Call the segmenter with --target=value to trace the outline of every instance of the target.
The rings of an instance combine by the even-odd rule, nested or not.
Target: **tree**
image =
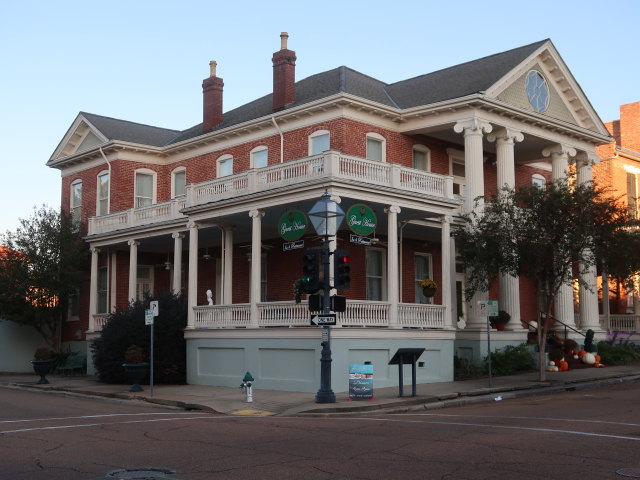
[[[68,310],[70,296],[77,294],[82,284],[84,271],[87,266],[88,248],[81,235],[69,216],[42,205],[39,209],[34,208],[33,216],[28,219],[20,219],[20,225],[15,232],[8,231],[0,236],[0,243],[5,246],[0,253],[0,318],[33,327],[53,350],[60,351],[59,335],[62,321]]]
[[[483,198],[476,199],[476,206],[472,212],[461,217],[462,221],[453,231],[460,255],[465,263],[468,278],[465,295],[469,299],[476,291],[487,291],[500,274],[529,277],[537,282],[545,297],[545,318],[552,319],[554,301],[562,285],[573,283],[576,268],[578,281],[590,289],[581,276],[601,262],[613,269],[617,275],[627,275],[640,269],[640,258],[628,249],[640,242],[637,222],[630,218],[626,208],[608,195],[606,191],[590,184],[570,185],[564,181],[549,183],[545,188],[527,186],[516,189],[504,188],[482,203]],[[549,322],[540,321],[537,328],[539,350],[544,353]],[[540,355],[540,381],[545,379],[544,355]]]

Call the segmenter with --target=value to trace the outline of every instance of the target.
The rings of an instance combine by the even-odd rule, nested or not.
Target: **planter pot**
[[[32,360],[31,362],[34,370],[36,374],[40,376],[40,378],[37,384],[49,384],[49,381],[44,377],[51,371],[53,364],[53,359],[47,360]]]
[[[144,363],[130,364],[126,363],[122,364],[125,370],[129,382],[133,384],[129,390],[129,392],[138,392],[143,391],[142,387],[138,384],[144,379],[148,372],[149,363]]]
[[[423,295],[428,298],[435,296],[436,290],[435,288],[425,288],[427,287],[423,288]]]
[[[492,324],[493,329],[494,328],[498,331],[504,331],[505,329],[505,325],[507,324],[501,323],[496,323]]]

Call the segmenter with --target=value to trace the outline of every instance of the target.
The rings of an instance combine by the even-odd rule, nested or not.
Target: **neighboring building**
[[[569,162],[577,162],[579,181],[590,181],[597,146],[611,141],[606,129],[549,39],[390,85],[343,66],[295,82],[296,54],[287,47],[287,34],[281,35],[281,49],[273,54],[273,93],[223,113],[223,83],[212,61],[210,77],[203,81],[203,122],[182,132],[80,112],[47,164],[62,173],[62,205],[87,225],[92,254],[91,279],[65,327],[67,341],[80,327],[88,340],[98,335],[106,314],[149,291],[186,290],[190,307],[186,332],[189,383],[235,386],[248,369],[262,388],[316,391],[320,375],[320,331],[310,324],[306,303],[293,302],[292,284],[302,275],[302,249],[283,250],[283,244],[296,237],[280,237],[279,225],[307,212],[326,189],[354,219],[373,211],[370,230],[341,226],[335,245],[351,252],[351,281],[347,308],[332,331],[334,391],[347,391],[347,365],[371,362],[375,367],[376,386],[395,385],[397,372],[386,364],[398,347],[426,348],[418,368],[419,383],[453,380],[453,355],[476,358],[486,352],[486,320],[477,313],[476,302],[463,303],[464,270],[457,261],[450,229],[457,213],[471,209],[474,198],[502,185],[541,184],[567,176]],[[527,334],[520,321],[538,319],[539,301],[535,285],[530,280],[506,277],[490,293],[512,317],[505,331],[492,335],[492,347],[523,342]],[[597,294],[584,291],[578,328],[599,330]],[[560,293],[555,315],[570,326],[575,326],[571,287]],[[440,285],[434,298],[425,298],[417,283],[431,277]],[[309,224],[302,238],[305,249],[320,244]],[[371,245],[351,243],[352,231],[371,238]],[[208,289],[213,291],[214,306],[206,305]]]
[[[620,106],[620,119],[604,123],[613,138],[611,143],[598,147],[597,152],[602,161],[594,170],[594,181],[611,189],[611,194],[627,205],[630,214],[633,218],[640,219],[640,206],[638,199],[640,188],[640,101]],[[606,321],[604,324],[615,330],[640,332],[640,302],[638,296],[638,278],[635,287],[619,279],[609,279],[609,282],[600,283],[600,307]],[[609,301],[604,303],[601,299],[607,297]]]

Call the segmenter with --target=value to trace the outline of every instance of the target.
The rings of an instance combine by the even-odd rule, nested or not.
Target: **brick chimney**
[[[281,36],[281,49],[273,54],[272,60],[273,64],[273,110],[276,111],[295,101],[295,65],[296,57],[295,52],[287,48],[288,33],[282,31]]]
[[[640,152],[640,102],[633,103],[620,106],[620,136],[619,145],[623,148],[637,152]]]
[[[211,130],[221,123],[223,118],[222,112],[223,88],[224,83],[222,79],[216,76],[216,69],[217,63],[214,61],[210,61],[210,77],[204,80],[202,84],[203,92],[203,129],[205,132]]]

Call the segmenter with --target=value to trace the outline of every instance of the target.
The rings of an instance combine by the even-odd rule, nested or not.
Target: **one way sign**
[[[311,325],[317,325],[315,326],[324,325],[336,325],[336,314],[315,314],[311,316]]]

